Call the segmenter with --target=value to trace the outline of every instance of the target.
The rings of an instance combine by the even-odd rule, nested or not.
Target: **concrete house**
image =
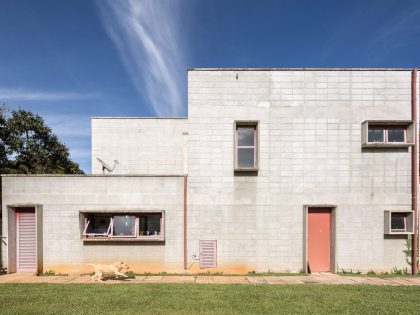
[[[29,271],[38,273],[48,270],[64,273],[90,272],[86,264],[125,261],[134,272],[216,272],[233,273],[260,272],[337,271],[343,269],[389,271],[393,268],[410,268],[405,253],[407,238],[417,232],[418,148],[417,134],[418,80],[415,70],[407,69],[189,69],[188,74],[188,118],[92,117],[92,175],[80,176],[35,175],[31,176],[2,175],[2,262],[9,272]]]

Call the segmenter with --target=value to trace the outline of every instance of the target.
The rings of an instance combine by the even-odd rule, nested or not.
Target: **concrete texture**
[[[57,273],[83,272],[87,268],[86,263],[109,263],[122,260],[129,264],[131,270],[138,272],[159,272],[163,270],[182,271],[183,247],[182,237],[183,225],[183,177],[155,177],[133,176],[129,177],[77,176],[12,176],[3,178],[3,209],[16,205],[28,205],[33,204],[42,205],[43,211],[43,270],[53,270]],[[118,242],[84,243],[81,239],[81,226],[79,218],[80,211],[93,211],[91,210],[134,211],[142,211],[161,210],[165,211],[165,243],[148,241],[140,242]],[[7,211],[3,211],[3,235],[8,236]],[[4,260],[8,262],[7,246],[2,246]]]
[[[198,69],[188,72],[189,136],[189,225],[188,234],[190,254],[198,254],[198,240],[203,239],[218,239],[218,262],[220,266],[230,266],[239,272],[254,270],[258,272],[275,271],[298,271],[303,268],[302,257],[304,250],[303,205],[336,204],[336,263],[339,269],[381,270],[388,271],[394,266],[401,268],[408,267],[403,251],[405,247],[405,237],[384,238],[384,210],[411,210],[411,149],[361,149],[361,123],[366,120],[411,120],[411,71],[278,71],[272,70],[250,71],[239,69],[206,71]],[[233,128],[235,120],[259,120],[259,171],[257,176],[235,176],[233,160],[234,140]]]
[[[102,166],[96,158],[98,157],[102,159],[112,167],[115,159],[119,161],[112,174],[169,175],[179,175],[186,174],[188,165],[187,154],[187,119],[183,118],[166,119],[152,118],[92,118],[91,122],[92,128],[92,174],[102,174]]]

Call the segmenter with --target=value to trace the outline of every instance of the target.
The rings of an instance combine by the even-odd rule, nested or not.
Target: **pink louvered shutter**
[[[36,272],[36,229],[35,212],[28,212],[16,212],[17,220],[17,272]]]
[[[199,243],[200,264],[200,268],[204,269],[205,268],[213,268],[217,267],[217,241],[215,240],[200,240]]]

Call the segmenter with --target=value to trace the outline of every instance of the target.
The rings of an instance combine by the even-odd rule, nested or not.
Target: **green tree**
[[[65,146],[45,123],[42,117],[29,111],[20,109],[11,111],[10,115],[7,115],[7,111],[4,106],[0,108],[0,173],[5,174],[84,174],[77,163],[70,160],[68,148]]]

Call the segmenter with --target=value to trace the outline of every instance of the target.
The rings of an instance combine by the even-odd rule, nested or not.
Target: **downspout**
[[[417,274],[417,270],[418,242],[418,215],[417,202],[418,180],[419,176],[418,163],[418,158],[417,154],[418,150],[418,139],[419,135],[417,125],[418,127],[417,106],[417,69],[414,68],[412,71],[412,75],[411,90],[412,94],[411,98],[412,104],[412,119],[414,126],[415,135],[414,136],[414,145],[412,148],[412,209],[414,212],[414,234],[412,240],[412,273],[413,275]]]
[[[184,266],[184,270],[187,270],[187,262],[188,264],[187,257],[187,176],[184,176],[184,207],[183,216],[184,214],[183,223],[184,234],[183,247],[183,256]]]

